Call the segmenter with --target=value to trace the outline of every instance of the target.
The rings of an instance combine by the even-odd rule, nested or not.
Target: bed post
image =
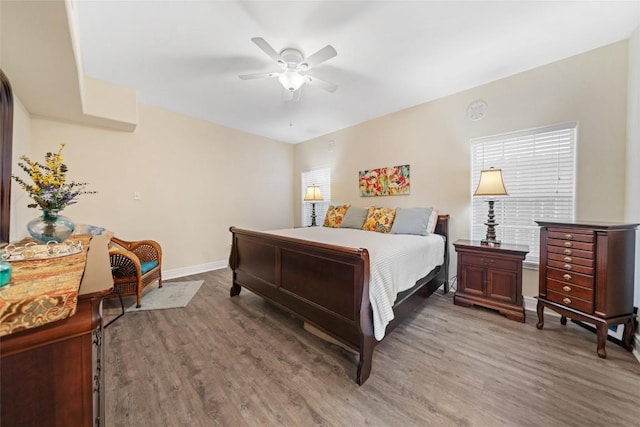
[[[237,250],[237,243],[234,231],[236,227],[230,227],[229,230],[232,234],[232,242],[231,249],[229,257],[229,265],[232,270],[233,277],[232,281],[232,285],[230,289],[230,295],[231,297],[239,295],[242,289],[240,285],[236,284],[235,279],[235,271],[238,265]]]
[[[441,235],[445,237],[445,244],[444,261],[442,270],[438,276],[444,285],[443,288],[443,293],[446,294],[450,291],[449,278],[449,240],[448,229],[449,215],[438,215],[438,218],[436,226],[435,233]]]
[[[356,381],[358,385],[361,385],[367,380],[371,373],[373,352],[376,342],[374,337],[372,308],[369,296],[369,279],[370,275],[369,266],[369,255],[367,249],[361,249],[361,259],[363,264],[361,292],[359,296],[360,300],[359,319],[359,362],[357,368]]]

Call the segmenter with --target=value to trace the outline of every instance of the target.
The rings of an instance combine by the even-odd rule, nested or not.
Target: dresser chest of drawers
[[[631,341],[634,330],[633,314],[635,247],[635,230],[638,224],[583,222],[577,221],[561,222],[535,221],[541,226],[540,235],[540,248],[539,293],[537,308],[538,319],[537,328],[542,330],[544,323],[543,310],[547,307],[559,313],[563,326],[568,318],[593,324],[597,332],[597,355],[606,359],[605,345],[610,325],[624,324],[623,346],[631,352]]]

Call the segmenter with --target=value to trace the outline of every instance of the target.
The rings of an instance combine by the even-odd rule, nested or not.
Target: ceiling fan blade
[[[313,76],[309,75],[304,75],[304,79],[305,83],[307,83],[311,85],[316,86],[325,90],[332,93],[336,91],[338,87],[336,84],[328,82]]]
[[[337,52],[331,45],[327,45],[312,55],[304,59],[304,61],[300,63],[299,68],[302,70],[307,70],[313,67],[334,57],[337,56]]]
[[[264,78],[269,78],[276,77],[278,76],[280,72],[269,72],[265,73],[256,73],[252,74],[240,75],[238,77],[243,80],[255,79]]]
[[[272,48],[270,44],[260,37],[255,37],[251,39],[262,51],[263,51],[271,58],[276,62],[280,60],[280,55]]]

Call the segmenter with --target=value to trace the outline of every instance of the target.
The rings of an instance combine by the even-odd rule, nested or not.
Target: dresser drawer
[[[560,281],[570,285],[572,284],[582,286],[588,288],[593,288],[593,276],[576,273],[547,267],[546,276],[548,279],[552,279]]]
[[[465,265],[472,265],[482,267],[487,267],[503,269],[511,271],[516,271],[518,267],[518,263],[514,261],[485,257],[478,255],[461,254],[459,262]]]
[[[593,301],[593,289],[587,288],[550,279],[547,279],[546,283],[547,289],[564,295],[571,299],[576,298],[591,302]]]
[[[594,264],[593,260],[589,258],[584,258],[577,256],[571,255],[567,255],[560,253],[548,253],[547,258],[551,260],[578,265],[584,266],[593,268]],[[593,253],[589,252],[587,253],[591,255]]]
[[[548,266],[569,272],[575,272],[587,275],[593,275],[593,268],[580,265],[572,263],[565,262],[548,259]]]
[[[575,249],[587,251],[593,251],[594,247],[594,244],[585,242],[567,240],[553,239],[549,238],[548,241],[548,245],[551,246],[561,247],[567,249]]]
[[[566,229],[548,228],[548,234],[549,238],[553,239],[557,239],[573,241],[585,242],[592,243],[595,241],[594,237],[594,233],[590,231],[571,229]]]
[[[559,293],[552,290],[547,290],[547,299],[549,300],[580,311],[587,313],[592,313],[593,309],[593,302],[577,298],[578,297],[570,297],[562,293]]]
[[[562,246],[554,246],[548,245],[547,250],[549,254],[561,254],[565,256],[579,257],[585,259],[594,259],[593,250],[581,250],[574,248],[569,248]]]

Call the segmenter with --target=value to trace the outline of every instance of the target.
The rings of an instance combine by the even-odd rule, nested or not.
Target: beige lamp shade
[[[503,196],[508,194],[504,185],[502,173],[501,169],[492,168],[481,171],[480,179],[477,187],[473,195],[476,196]]]
[[[316,185],[311,185],[307,187],[306,193],[304,199],[304,201],[312,201],[314,202],[319,201],[323,201],[323,197],[320,190],[320,187]]]

